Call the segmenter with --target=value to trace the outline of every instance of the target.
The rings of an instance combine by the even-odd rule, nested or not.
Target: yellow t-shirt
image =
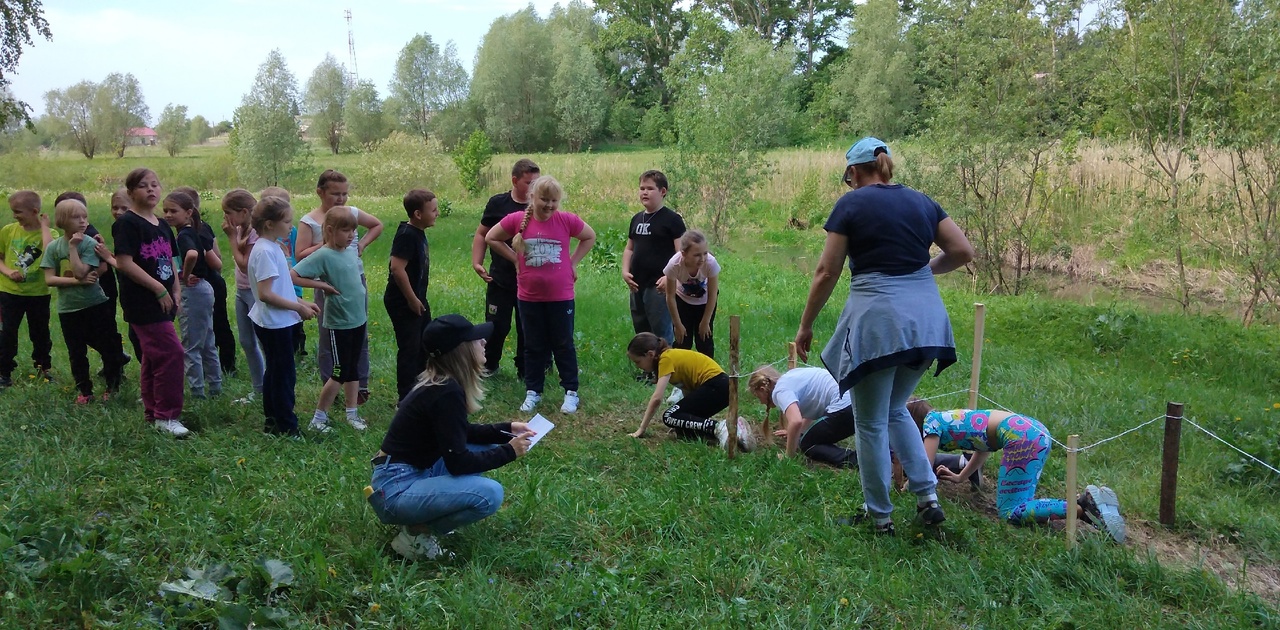
[[[22,282],[16,282],[0,273],[0,292],[24,296],[39,296],[50,295],[41,264],[44,251],[44,246],[41,229],[27,231],[18,223],[12,223],[0,228],[0,250],[3,254],[4,262],[9,268],[23,272],[25,277]],[[58,238],[59,234],[58,230],[51,230],[52,238]]]
[[[661,354],[658,364],[657,374],[659,378],[668,374],[672,375],[671,382],[685,390],[693,390],[720,374],[724,373],[723,369],[711,358],[697,351],[681,349],[668,349]]]

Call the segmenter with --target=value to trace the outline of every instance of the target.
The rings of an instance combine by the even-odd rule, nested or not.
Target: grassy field
[[[1064,551],[1061,533],[1047,528],[1013,528],[992,518],[994,496],[946,488],[947,523],[936,535],[911,524],[913,498],[896,494],[898,538],[882,539],[832,523],[862,503],[857,475],[777,459],[775,447],[729,460],[713,447],[669,438],[661,428],[642,441],[630,438],[651,390],[634,382],[623,348],[631,335],[624,287],[609,254],[620,255],[626,219],[635,209],[631,180],[657,153],[538,157],[570,187],[567,208],[581,212],[605,238],[578,284],[578,349],[583,372],[581,413],[563,417],[553,385],[541,409],[560,427],[528,456],[492,474],[507,487],[507,503],[496,516],[443,539],[458,558],[442,563],[403,563],[387,546],[394,530],[378,523],[360,495],[394,404],[394,338],[382,307],[389,234],[366,251],[371,300],[373,399],[362,411],[372,426],[364,435],[346,429],[300,443],[263,437],[260,410],[228,403],[249,390],[246,376],[232,378],[222,399],[188,402],[183,419],[198,435],[176,442],[143,425],[132,364],[125,392],[110,404],[76,408],[60,334],[55,325],[55,384],[26,379],[0,396],[0,627],[242,627],[251,619],[261,627],[883,627],[1274,627],[1280,624],[1279,596],[1251,578],[1280,564],[1277,479],[1238,465],[1241,458],[1188,426],[1183,433],[1178,526],[1170,533],[1156,527],[1161,435],[1157,424],[1080,455],[1081,482],[1115,487],[1138,540],[1124,548],[1087,535],[1078,551]],[[1245,328],[1222,318],[1153,313],[1122,302],[1096,306],[1028,297],[976,296],[958,273],[944,280],[944,295],[955,326],[962,364],[921,383],[920,394],[938,394],[967,388],[973,301],[987,303],[983,393],[1040,420],[1060,439],[1077,432],[1086,445],[1160,415],[1169,399],[1186,403],[1188,417],[1275,462],[1280,373],[1274,328]],[[724,268],[717,346],[726,363],[728,315],[741,315],[743,367],[783,359],[802,307],[821,230],[786,230],[768,207],[745,209],[733,240],[713,249]],[[481,203],[444,186],[453,211],[432,230],[432,311],[482,318],[483,287],[466,262]],[[42,175],[90,182],[92,217],[99,227],[109,224],[103,193],[134,163],[153,164],[167,188],[186,183],[177,161],[150,157],[51,164]],[[491,384],[480,422],[512,419],[524,392],[507,363]],[[1236,562],[1232,569],[1172,561],[1159,547],[1208,551]],[[402,215],[395,200],[354,196],[351,201],[393,225]],[[317,388],[313,362],[302,362],[298,390],[300,415],[309,414]],[[1062,494],[1064,457],[1056,448],[1042,480],[1042,495]],[[842,301],[839,290],[814,328],[820,341],[829,335]],[[187,159],[209,167],[224,158],[213,152]],[[359,172],[358,156],[341,156],[337,167]],[[744,411],[759,420],[763,408],[751,401]],[[813,167],[831,160],[811,151]],[[938,404],[962,407],[963,395]]]

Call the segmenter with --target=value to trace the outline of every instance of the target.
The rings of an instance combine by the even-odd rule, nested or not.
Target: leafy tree
[[[344,66],[338,63],[332,54],[328,54],[316,68],[307,83],[303,98],[304,110],[311,118],[309,130],[312,137],[323,137],[333,154],[338,154],[344,132],[343,115],[349,92],[349,76]]]
[[[28,104],[15,98],[9,90],[10,81],[8,76],[16,71],[24,45],[33,45],[32,31],[48,40],[51,39],[51,32],[47,22],[44,18],[40,0],[3,0],[0,4],[0,15],[4,16],[0,24],[0,128],[7,128],[11,121],[19,121],[31,128],[30,109]]]
[[[660,105],[656,104],[645,112],[639,126],[639,139],[645,143],[654,144],[663,144],[671,141],[675,136],[671,113]]]
[[[302,139],[295,114],[298,108],[298,88],[294,75],[290,72],[280,51],[276,49],[271,52],[259,68],[253,85],[234,114],[231,148],[240,177],[249,186],[279,185],[289,179],[309,172],[311,159],[309,144]]]
[[[214,128],[215,135],[227,134],[231,132],[233,128],[232,122],[224,120],[219,122]]]
[[[376,87],[372,82],[365,80],[353,87],[347,99],[343,112],[343,119],[346,133],[359,145],[368,149],[387,135],[383,106]]]
[[[584,43],[573,35],[567,34],[558,38],[555,43],[558,63],[551,87],[556,95],[555,111],[558,119],[558,134],[567,143],[570,152],[577,152],[587,143],[596,138],[604,122],[608,107],[605,83],[596,66],[594,56]]]
[[[918,95],[912,72],[915,62],[914,47],[904,38],[908,19],[900,13],[898,0],[868,0],[854,18],[847,51],[833,72],[826,106],[842,126],[856,134],[872,134],[884,138],[901,138],[910,130]]]
[[[159,143],[170,157],[174,157],[184,148],[188,145],[191,139],[191,122],[187,117],[188,108],[183,105],[168,104],[164,109],[156,126]]]
[[[552,41],[545,24],[530,7],[513,14],[497,18],[491,25],[476,55],[475,76],[472,85],[472,94],[483,111],[484,129],[496,146],[504,150],[519,151],[545,149],[554,144],[556,137],[555,96],[552,92],[552,81],[555,70]]]
[[[782,140],[795,110],[790,99],[792,90],[794,49],[788,46],[775,51],[770,43],[742,30],[732,34],[721,65],[705,67],[700,74],[688,74],[682,81],[673,114],[679,134],[674,149],[667,159],[678,197],[685,205],[686,216],[700,215],[699,221],[707,223],[716,239],[725,236],[732,210],[746,205],[755,184],[770,167],[763,152]],[[686,67],[686,50],[673,62]]]
[[[146,126],[150,117],[148,107],[143,96],[140,84],[132,74],[110,73],[98,87],[94,100],[92,117],[94,126],[98,129],[98,137],[115,151],[117,158],[123,158],[131,137],[129,132],[134,128]]]
[[[190,120],[191,132],[191,140],[197,144],[203,144],[209,140],[213,135],[214,131],[207,119],[201,115],[197,115]]]
[[[488,138],[482,130],[475,130],[467,140],[453,155],[453,160],[458,170],[460,180],[468,192],[474,195],[484,190],[487,185],[483,175],[492,161],[492,147]]]
[[[405,129],[426,139],[430,133],[429,124],[432,116],[446,107],[466,98],[468,90],[468,78],[465,70],[457,58],[456,48],[452,42],[447,42],[443,49],[436,45],[428,34],[424,33],[413,37],[400,52],[390,86],[391,93],[400,105],[401,123]]]
[[[89,81],[83,81],[62,90],[51,90],[45,94],[46,110],[46,119],[56,135],[69,139],[69,144],[89,159],[94,159],[102,143],[98,128],[93,124],[94,103],[98,85]]]
[[[482,128],[482,113],[476,99],[470,98],[447,106],[432,118],[430,126],[433,139],[437,140],[444,149],[452,151],[463,143],[476,131]]]
[[[688,30],[687,13],[678,0],[599,0],[596,4],[597,9],[605,15],[605,27],[599,43],[613,58],[617,68],[615,88],[627,94],[639,106],[646,108],[657,102],[669,106],[675,93],[667,86],[663,73],[671,64],[671,60],[681,48]]]
[[[610,108],[608,116],[608,129],[610,136],[618,140],[627,141],[639,138],[641,121],[646,113],[637,107],[627,96],[615,101]]]

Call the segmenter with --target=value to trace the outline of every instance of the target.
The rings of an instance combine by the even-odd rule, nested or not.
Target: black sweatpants
[[[117,329],[113,302],[109,300],[100,304],[76,311],[58,314],[69,358],[72,376],[79,394],[92,397],[93,389],[87,350],[92,347],[100,356],[103,364],[102,374],[110,391],[118,391],[123,365],[123,354],[122,341]]]
[[[799,451],[810,459],[839,468],[853,468],[857,466],[856,450],[838,446],[838,442],[854,435],[855,427],[853,407],[850,406],[816,420],[801,437],[799,443]]]
[[[32,344],[31,356],[34,367],[38,370],[48,371],[51,367],[51,352],[52,346],[49,327],[51,299],[49,295],[35,296],[24,296],[0,292],[0,376],[9,377],[17,366],[16,357],[18,352],[19,332],[22,319],[27,318],[28,336]]]
[[[710,323],[710,335],[705,339],[698,336],[698,329],[707,308],[706,304],[697,305],[689,304],[676,296],[677,314],[686,331],[684,339],[676,341],[673,347],[680,349],[692,349],[696,347],[697,351],[714,359],[714,324],[715,312],[713,311]]]
[[[729,403],[729,389],[730,381],[727,374],[721,373],[689,392],[685,392],[683,399],[668,408],[663,414],[662,423],[685,435],[715,436],[716,421],[711,417],[727,408]]]
[[[512,328],[513,318],[516,335],[516,350],[514,361],[518,377],[522,379],[525,372],[525,340],[524,331],[517,305],[517,293],[515,288],[504,288],[492,282],[487,285],[486,294],[486,310],[485,321],[493,324],[493,331],[487,341],[485,351],[485,368],[491,372],[497,371],[500,365],[505,341]]]
[[[387,306],[384,300],[387,311],[392,323],[396,339],[397,348],[396,355],[396,377],[398,400],[402,400],[412,389],[425,367],[425,357],[421,348],[421,339],[423,327],[431,321],[430,305],[424,302],[424,312],[422,316],[415,315],[406,308],[395,306]]]
[[[212,287],[214,296],[212,325],[216,345],[218,352],[221,371],[225,373],[234,372],[237,350],[237,343],[230,323],[228,311],[228,292],[225,279],[220,275],[211,274],[212,280],[207,279]]]

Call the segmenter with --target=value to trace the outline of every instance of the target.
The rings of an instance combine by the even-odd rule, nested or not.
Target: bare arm
[[[60,288],[79,286],[85,283],[80,279],[72,277],[66,277],[59,275],[55,269],[51,268],[44,268],[44,273],[46,285],[51,287]]]
[[[800,437],[805,421],[800,412],[798,403],[793,403],[782,413],[782,417],[786,432],[786,456],[792,456],[796,454]]]
[[[366,228],[366,232],[359,242],[358,247],[361,256],[369,244],[372,244],[382,233],[384,229],[383,223],[375,216],[369,213],[360,211],[357,222],[359,226]]]
[[[318,249],[323,246],[323,242],[313,243],[314,236],[312,227],[305,223],[299,220],[297,236],[295,243],[294,260],[301,261]]]
[[[166,313],[172,312],[176,303],[177,295],[170,295],[166,287],[157,280],[151,277],[136,264],[130,254],[116,254],[117,268],[121,273],[135,283],[145,288],[155,295],[162,309]],[[175,282],[175,289],[180,284]]]
[[[425,308],[422,303],[414,293],[409,279],[407,275],[406,268],[408,261],[402,258],[391,256],[389,260],[389,269],[392,278],[396,286],[401,292],[410,308],[417,316],[423,315]]]
[[[68,239],[68,259],[70,263],[73,277],[78,280],[85,278],[92,270],[81,258],[78,250],[80,242],[85,238],[82,232]]]
[[[207,252],[205,257],[206,263],[210,270],[219,274],[222,272],[223,264],[219,250],[216,246],[216,240],[215,242],[215,247]]]
[[[258,299],[264,303],[273,307],[296,312],[305,320],[314,318],[318,310],[315,304],[298,298],[292,294],[286,297],[274,293],[271,288],[272,278],[267,278],[258,281]]]
[[[191,249],[183,256],[182,267],[182,273],[184,278],[190,278],[193,272],[194,268],[198,261],[199,256],[197,250]]]
[[[708,338],[711,334],[711,322],[714,315],[718,300],[718,276],[707,278],[707,301],[705,310],[701,321],[699,325],[699,335],[703,338]]]
[[[639,290],[638,283],[635,282],[634,277],[630,270],[631,260],[634,254],[634,243],[632,239],[628,238],[622,255],[621,270],[622,278],[632,292]]]
[[[643,436],[658,408],[662,404],[663,396],[672,376],[671,374],[666,374],[658,378],[656,383],[654,393],[648,402],[642,422],[638,430],[630,435],[634,437],[638,438]]]
[[[953,220],[948,217],[938,224],[935,242],[943,252],[929,261],[929,266],[934,275],[940,275],[957,269],[971,262],[975,256],[975,251],[963,232]]]
[[[479,277],[487,283],[492,281],[492,277],[487,272],[484,266],[484,258],[487,247],[486,236],[491,229],[481,223],[478,225],[472,242],[471,255],[472,267]]]
[[[518,265],[518,259],[516,253],[512,247],[505,242],[514,236],[509,233],[499,224],[489,229],[485,237],[485,240],[491,251]]]
[[[842,273],[845,259],[848,253],[848,241],[847,236],[833,232],[828,232],[826,241],[811,285],[795,340],[798,354],[801,360],[807,360],[813,336],[812,329],[813,323],[829,298],[837,281]]]
[[[679,316],[676,301],[676,281],[674,277],[670,275],[664,275],[663,279],[666,283],[667,289],[665,292],[665,298],[670,317],[673,325],[674,337],[676,341],[682,343],[687,332]]]
[[[316,279],[312,279],[302,276],[295,270],[291,270],[291,281],[296,286],[320,290],[330,295],[339,295],[340,293],[337,289],[330,284]]]
[[[582,231],[575,237],[578,241],[577,246],[571,256],[571,262],[575,265],[580,263],[594,246],[596,239],[596,233],[589,225],[584,223]]]
[[[969,479],[971,475],[982,467],[990,456],[990,452],[986,451],[976,451],[969,459],[962,471],[958,473],[954,473],[941,465],[936,468],[935,473],[940,480],[959,482]],[[929,436],[934,438],[936,444],[937,436]]]

